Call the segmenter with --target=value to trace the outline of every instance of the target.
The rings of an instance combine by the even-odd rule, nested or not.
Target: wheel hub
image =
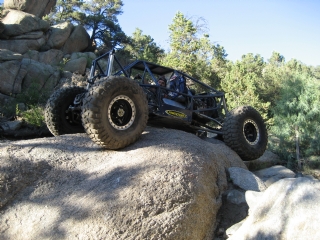
[[[121,108],[120,108],[117,113],[119,117],[123,117],[125,113],[125,111]]]
[[[133,123],[135,119],[136,115],[136,108],[134,103],[128,96],[122,95],[120,95],[112,99],[108,108],[108,119],[110,123],[115,129],[120,130],[125,130],[129,128]]]
[[[255,121],[251,120],[252,119],[248,119],[244,122],[243,129],[243,135],[244,135],[247,142],[251,145],[256,145],[258,142],[260,138],[259,128],[258,127]]]
[[[77,108],[72,106],[68,106],[70,107],[65,111],[65,118],[67,122],[68,120],[69,124],[74,125],[81,125],[81,110],[80,110]]]

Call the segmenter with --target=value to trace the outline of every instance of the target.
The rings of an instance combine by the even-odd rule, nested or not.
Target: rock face
[[[21,61],[15,60],[3,62],[0,66],[0,76],[7,76],[1,78],[0,92],[9,95],[22,93],[23,89],[26,90],[35,85],[38,90],[49,90],[54,88],[58,83],[60,79],[60,71],[57,71],[56,68],[48,64],[40,63],[40,62],[25,58],[24,57]]]
[[[320,181],[303,177],[299,178],[289,178],[280,180],[273,184],[263,193],[254,194],[249,191],[245,194],[249,205],[249,216],[243,222],[238,230],[234,232],[230,240],[242,240],[283,239],[320,239],[319,225],[320,221],[319,210],[320,212]]]
[[[51,49],[45,52],[32,51],[32,50],[27,52],[24,56],[25,58],[32,59],[32,60],[40,62],[40,63],[54,65],[52,66],[58,65],[63,58],[64,54],[62,51],[54,49]]]
[[[5,63],[1,64],[0,65],[0,74],[2,77],[0,87],[0,92],[8,95],[21,92],[21,88],[22,80],[21,78],[17,77],[20,69],[20,62],[16,60],[12,60],[14,61],[6,61]]]
[[[0,233],[0,239],[40,239],[45,236],[54,239],[184,239],[212,239],[216,216],[221,204],[221,195],[227,186],[226,168],[233,167],[246,168],[240,158],[221,142],[217,144],[206,142],[192,134],[174,130],[148,128],[136,143],[120,151],[103,150],[97,146],[85,135],[72,135],[0,144],[0,155],[1,163],[0,178],[2,182]]]
[[[259,158],[255,160],[251,161],[245,161],[245,163],[247,167],[250,171],[256,171],[262,169],[268,168],[281,163],[279,156],[267,150],[266,150],[264,154]]]
[[[35,84],[39,87],[40,91],[53,89],[58,83],[60,79],[60,72],[55,70],[57,69],[48,64],[44,64],[30,59],[23,59],[21,63],[21,67],[26,71],[26,75],[24,76],[24,80],[22,84],[22,89],[28,89],[33,85],[31,84]]]
[[[79,53],[83,51],[88,47],[89,39],[89,35],[86,31],[83,26],[75,26],[70,23],[63,23],[56,25],[50,27],[48,22],[41,19],[44,15],[48,14],[51,8],[55,6],[57,0],[47,0],[43,1],[29,0],[16,0],[12,1],[6,0],[4,3],[3,17],[0,23],[0,112],[2,112],[1,106],[10,101],[9,99],[23,92],[28,94],[29,88],[32,84],[38,84],[40,89],[45,86],[48,93],[56,87],[60,86],[67,80],[61,78],[61,73],[64,69],[65,65],[70,59],[71,53]],[[89,60],[82,57],[78,59],[72,59],[73,64],[69,63],[66,70],[74,73],[66,82],[71,82],[73,78],[79,78],[78,75],[85,75]],[[29,60],[32,64],[26,64]]]
[[[65,43],[62,49],[65,53],[69,53],[81,51],[87,48],[89,43],[89,36],[84,27],[79,25],[77,27],[76,25]]]
[[[48,34],[49,38],[48,36],[47,47],[49,48],[53,48],[58,49],[62,48],[64,44],[70,35],[73,28],[73,26],[72,24],[68,22],[66,22],[59,24],[55,25],[50,28],[50,32]]]
[[[44,37],[39,37],[41,38],[33,39],[20,39],[4,40],[0,40],[0,48],[9,50],[13,52],[23,54],[29,51],[30,50],[38,50],[45,44],[45,40]],[[3,59],[0,59],[0,65],[2,60]]]
[[[4,3],[4,8],[9,9],[14,9],[22,11],[28,13],[32,14],[40,18],[50,13],[51,9],[56,5],[56,0],[40,0],[42,1],[34,0],[5,0]]]
[[[67,71],[78,73],[82,75],[85,73],[87,64],[87,58],[83,57],[73,60],[71,60],[67,62],[64,69]]]
[[[3,33],[4,34],[11,37],[12,36],[16,36],[24,34],[30,32],[42,30],[40,31],[46,31],[49,27],[49,23],[43,20],[42,20],[34,15],[19,11],[15,10],[10,10],[7,14],[2,20],[2,22],[5,26]]]
[[[266,169],[258,170],[260,171],[255,171],[254,174],[264,181],[267,187],[274,183],[281,179],[286,178],[294,178],[296,174],[292,171],[284,167],[284,166],[277,165]]]
[[[148,127],[136,143],[119,151],[110,151],[102,149],[96,145],[84,134],[79,134],[30,140],[0,143],[0,239],[164,239],[246,239],[315,239],[319,239],[318,227],[320,220],[318,213],[320,209],[320,182],[309,176],[296,178],[291,171],[281,166],[275,166],[255,172],[250,172],[238,156],[222,142],[214,139],[201,139],[191,134],[175,130]],[[11,129],[16,128],[20,123],[5,126]],[[0,124],[0,131],[4,126]]]
[[[266,187],[263,181],[258,177],[245,169],[233,167],[228,169],[229,174],[232,181],[234,185],[235,185],[242,189],[247,190],[257,191],[258,192],[263,191],[267,188]]]

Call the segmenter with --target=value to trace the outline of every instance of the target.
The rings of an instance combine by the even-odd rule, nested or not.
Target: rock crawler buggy
[[[147,125],[157,125],[180,129],[198,134],[212,134],[221,139],[244,160],[250,160],[258,158],[264,153],[267,143],[267,130],[261,115],[253,108],[249,106],[242,106],[228,112],[224,93],[216,90],[200,81],[180,71],[141,60],[137,60],[130,64],[123,67],[115,55],[115,51],[110,51],[93,61],[88,82],[87,88],[74,86],[60,89],[53,93],[48,100],[45,111],[45,121],[51,133],[55,136],[65,134],[86,132],[94,142],[108,149],[119,149],[135,142],[140,136]],[[180,92],[169,88],[170,82],[174,79],[180,79],[180,83],[185,84],[186,91]],[[167,86],[160,86],[157,80],[161,76],[167,80]]]

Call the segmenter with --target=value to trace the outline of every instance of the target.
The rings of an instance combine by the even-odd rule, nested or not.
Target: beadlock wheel
[[[243,135],[244,135],[247,142],[251,145],[255,145],[258,143],[260,136],[259,129],[255,121],[249,119],[244,122],[243,131]]]
[[[268,140],[268,136],[266,126],[259,112],[250,106],[242,106],[236,108],[229,112],[228,112],[222,128],[223,132],[223,139],[226,145],[232,149],[244,160],[253,160],[259,158],[265,152]]]
[[[148,119],[148,104],[146,96],[143,90],[137,82],[131,79],[121,76],[109,76],[101,79],[89,88],[83,100],[82,113],[82,123],[86,132],[93,141],[104,148],[111,149],[121,149],[135,142],[140,136],[146,127]]]
[[[124,95],[120,95],[114,98],[113,98],[109,106],[108,111],[108,119],[110,123],[115,129],[120,130],[125,130],[129,128],[133,123],[135,119],[136,115],[136,108],[134,102],[128,97]]]

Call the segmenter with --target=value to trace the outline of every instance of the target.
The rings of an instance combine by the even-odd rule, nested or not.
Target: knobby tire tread
[[[82,125],[72,126],[68,124],[64,117],[63,113],[63,108],[67,107],[73,103],[75,96],[86,91],[83,87],[79,87],[75,86],[76,87],[69,87],[60,89],[54,92],[47,101],[44,113],[45,119],[46,124],[50,132],[55,136],[72,133],[80,133],[84,132]]]
[[[138,83],[125,77],[113,76],[111,77],[107,77],[94,84],[88,91],[83,101],[82,116],[82,123],[86,132],[95,143],[107,149],[119,149],[128,146],[136,141],[144,130],[147,124],[148,118],[148,105],[146,96],[143,90]],[[123,130],[117,130],[112,127],[106,118],[107,114],[108,104],[114,97],[121,94],[124,95],[130,95],[135,104],[137,111],[136,118],[133,124],[129,129]]]
[[[237,108],[236,108],[229,112],[228,113],[225,120],[223,124],[223,137],[225,144],[232,149],[244,160],[253,160],[259,158],[265,151],[268,140],[268,137],[266,127],[262,118],[258,111],[256,111],[253,107],[249,106],[242,106]],[[250,118],[254,120],[257,124],[259,128],[261,138],[257,144],[253,146],[246,142],[242,129],[243,129],[243,124],[246,118]]]

